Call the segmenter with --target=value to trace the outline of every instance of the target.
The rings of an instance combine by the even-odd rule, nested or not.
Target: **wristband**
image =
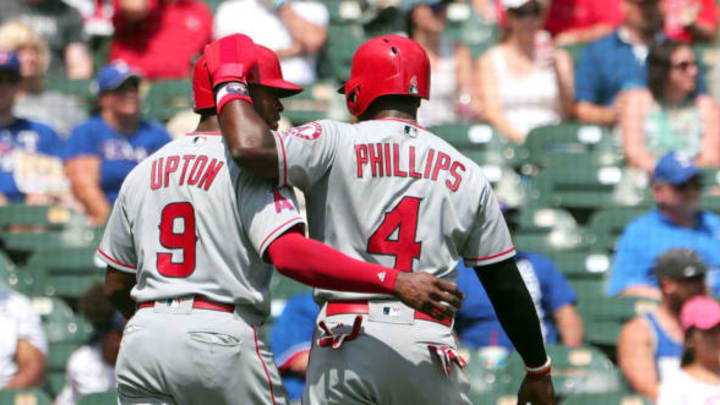
[[[253,102],[250,96],[247,83],[235,81],[221,84],[216,91],[216,107],[218,115],[224,106],[229,102],[233,100],[243,100],[253,105]]]
[[[526,375],[529,377],[537,378],[546,376],[551,373],[551,359],[548,355],[546,362],[542,365],[538,367],[525,367]]]

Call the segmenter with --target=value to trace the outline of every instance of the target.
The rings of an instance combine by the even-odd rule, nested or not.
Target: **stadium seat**
[[[92,326],[82,317],[75,314],[65,301],[54,297],[32,297],[32,303],[33,309],[41,318],[43,326],[47,339],[50,344],[62,343],[73,344],[83,344],[89,339],[93,332]]]
[[[617,339],[620,333],[623,323],[618,321],[598,321],[590,319],[591,320],[585,320],[584,324],[585,328],[585,341],[590,344],[598,346],[615,347],[617,344]]]
[[[563,396],[574,394],[619,392],[621,388],[621,380],[619,372],[608,358],[599,350],[593,347],[580,347],[570,348],[562,346],[550,346],[546,349],[553,362],[553,370],[552,377],[556,395]],[[509,359],[506,371],[516,386],[524,378],[525,372],[523,360],[517,353],[513,353]]]
[[[573,59],[573,66],[577,66],[580,59],[581,58],[585,48],[588,45],[585,43],[578,43],[570,45],[562,46],[561,45],[561,49],[568,51]]]
[[[518,249],[544,253],[557,252],[583,252],[588,251],[593,240],[593,235],[588,230],[581,227],[575,228],[557,228],[545,234],[539,233],[523,234],[525,233],[515,233],[514,237],[515,243]]]
[[[510,142],[490,125],[484,124],[470,124],[457,123],[430,127],[429,131],[442,138],[454,146],[462,153],[480,165],[491,164],[503,166],[515,166],[520,164],[527,156],[525,149]]]
[[[78,223],[77,226],[68,226],[59,231],[33,232],[6,233],[1,236],[4,242],[4,250],[12,252],[29,252],[53,250],[61,250],[69,248],[92,247],[96,247],[102,237],[103,229],[99,228],[90,228]]]
[[[327,8],[329,15],[331,24],[339,24],[353,22],[357,22],[362,15],[362,10],[360,2],[356,0],[321,0],[320,2]]]
[[[63,371],[50,371],[46,372],[46,384],[45,388],[47,392],[49,392],[51,396],[55,397],[61,393],[66,381],[66,377],[64,369]]]
[[[167,80],[154,82],[150,88],[143,104],[144,113],[150,118],[161,122],[165,122],[178,112],[192,108],[192,89],[190,80],[183,79],[181,80]]]
[[[329,73],[331,77],[340,82],[346,81],[349,75],[352,58],[356,50],[366,39],[364,31],[361,25],[349,23],[350,24],[331,24],[328,28],[328,38],[324,48],[324,55],[321,57],[326,61],[329,66]]]
[[[509,383],[508,376],[499,371],[505,366],[507,351],[497,347],[485,347],[478,349],[460,347],[458,352],[467,362],[465,373],[470,382],[471,386],[469,395],[474,404],[480,403],[495,404],[491,400],[488,403],[487,397],[493,397],[505,390],[505,386]],[[477,402],[483,399],[487,402]]]
[[[601,166],[574,164],[570,166],[552,166],[544,168],[534,180],[536,186],[540,193],[539,203],[567,208],[597,209],[616,206],[637,206],[646,204],[644,194],[635,193],[622,187],[623,181],[628,181],[629,177],[627,172],[618,166]]]
[[[549,252],[548,255],[557,267],[568,279],[576,280],[587,279],[604,279],[612,267],[612,256],[605,252],[591,252]]]
[[[533,163],[543,167],[552,166],[559,166],[570,167],[576,164],[612,165],[622,165],[623,157],[620,147],[616,145],[610,130],[605,127],[575,123],[564,123],[556,125],[546,126],[533,129],[528,135],[525,144],[529,152],[529,160]]]
[[[512,221],[515,226],[515,232],[525,234],[542,233],[544,234],[558,228],[567,229],[577,228],[578,224],[570,212],[559,208],[552,208],[541,206],[523,206],[516,214],[512,215]]]
[[[471,13],[469,17],[463,21],[458,33],[459,37],[458,39],[470,49],[473,61],[475,60],[489,48],[497,43],[500,35],[500,30],[497,24],[493,22],[489,23],[483,18],[478,15],[473,7],[470,7]],[[449,8],[448,11],[448,18],[450,18],[455,11]],[[461,3],[453,3],[456,4],[463,4]]]
[[[579,304],[579,309],[584,319],[602,321],[613,321],[624,322],[636,316],[640,316],[657,308],[659,301],[646,298],[620,296],[618,297],[603,297],[596,299],[589,299]]]
[[[640,216],[648,212],[652,209],[648,206],[644,207],[617,207],[607,208],[594,212],[589,221],[589,226],[596,234],[611,235],[618,237],[621,235],[628,223]]]
[[[113,391],[109,391],[111,392],[94,393],[81,396],[76,403],[76,405],[116,405],[118,402],[117,397],[117,392]]]
[[[605,280],[582,279],[580,280],[569,280],[570,283],[577,296],[579,304],[581,304],[585,301],[592,301],[604,298],[606,297]]]
[[[44,295],[51,296],[55,295],[59,296],[77,298],[83,294],[95,283],[100,283],[104,282],[106,265],[95,258],[96,246],[92,246],[76,248],[69,247],[61,250],[52,249],[35,251],[23,269],[34,274],[42,274],[42,280],[45,284],[42,291]]]
[[[0,390],[0,405],[51,405],[51,398],[44,392],[38,389],[23,389],[19,390]]]
[[[603,394],[573,395],[569,396],[560,402],[560,405],[652,405],[652,402],[642,396],[634,394],[620,393],[607,393]]]
[[[0,208],[0,230],[7,231],[7,228],[12,225],[18,225],[27,226],[32,225],[45,226],[52,229],[61,227],[78,218],[81,214],[64,207],[56,206],[33,205],[17,204],[10,204]]]

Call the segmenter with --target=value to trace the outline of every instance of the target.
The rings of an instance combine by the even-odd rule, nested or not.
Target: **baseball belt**
[[[363,300],[359,301],[331,301],[327,303],[326,312],[326,316],[329,316],[343,314],[369,314],[369,305],[367,300]],[[441,324],[450,327],[452,324],[452,318],[442,320],[438,320],[420,311],[414,311],[414,318],[417,320],[422,320]]]
[[[211,300],[200,295],[194,295],[193,301],[192,308],[198,309],[215,310],[213,311],[229,312],[231,313],[235,311],[235,305],[231,304],[223,303]],[[156,301],[146,301],[138,304],[138,309],[154,307]],[[171,298],[161,301],[171,301],[178,298]]]

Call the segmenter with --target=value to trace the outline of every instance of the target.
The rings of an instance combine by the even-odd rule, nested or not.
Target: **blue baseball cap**
[[[664,155],[658,162],[653,173],[653,180],[659,182],[664,182],[676,186],[683,184],[699,174],[699,170],[690,157],[676,152],[671,152]]]
[[[121,86],[126,80],[131,79],[141,80],[141,75],[137,72],[132,70],[128,65],[121,61],[115,61],[104,66],[97,74],[95,80],[96,91],[101,94],[105,92],[114,90]]]
[[[5,71],[13,72],[19,74],[20,72],[20,62],[18,57],[16,53],[12,52],[4,51],[0,51],[0,70]]]

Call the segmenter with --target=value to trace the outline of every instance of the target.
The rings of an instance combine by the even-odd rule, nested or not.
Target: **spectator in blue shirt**
[[[275,357],[275,361],[279,370],[291,404],[300,404],[305,383],[305,371],[308,364],[309,354],[312,343],[313,334],[316,328],[315,323],[319,308],[313,299],[311,291],[294,296],[288,300],[284,309],[273,326],[270,337],[270,345]]]
[[[720,217],[710,212],[698,209],[701,192],[701,176],[695,164],[689,159],[675,152],[671,152],[663,156],[657,164],[652,177],[652,189],[657,208],[628,224],[618,242],[613,268],[610,275],[608,290],[609,296],[624,295],[647,297],[659,299],[661,295],[658,286],[658,281],[652,271],[655,260],[666,250],[675,247],[682,247],[694,250],[710,269],[708,273],[707,281],[715,296],[720,295],[720,279],[717,275],[717,271],[720,266]]]
[[[609,125],[614,125],[618,119],[618,114],[622,109],[622,97],[617,97],[621,91],[636,86],[643,86],[646,81],[646,60],[650,45],[654,38],[662,32],[662,15],[657,0],[622,0],[624,20],[621,26],[610,35],[588,45],[580,59],[575,72],[575,88],[576,114],[580,121]]]
[[[138,91],[140,76],[131,70],[123,62],[114,62],[102,68],[95,79],[98,93],[99,114],[79,125],[72,131],[68,144],[66,158],[66,168],[71,181],[73,192],[84,206],[92,222],[97,225],[104,223],[125,177],[138,163],[170,141],[170,135],[160,126],[140,119],[140,101]]]
[[[23,175],[17,172],[21,166],[21,160],[28,159],[25,155],[21,156],[18,151],[42,154],[33,158],[45,159],[43,155],[60,158],[63,152],[64,144],[61,138],[48,126],[38,122],[16,117],[13,112],[14,102],[15,97],[21,86],[20,63],[18,56],[11,52],[0,51],[0,202],[5,203],[36,203],[46,202],[42,196],[42,191],[33,186],[32,181],[22,181]],[[62,168],[58,159],[58,168]]]
[[[582,320],[574,305],[576,301],[575,293],[565,277],[549,258],[537,253],[519,251],[515,257],[518,268],[532,298],[541,323],[541,328],[546,344],[561,344],[568,346],[576,346],[582,343],[584,331]],[[463,345],[477,348],[484,346],[500,346],[510,349],[514,348],[500,324],[490,301],[482,285],[471,268],[465,267],[461,262],[458,266],[459,275],[456,283],[466,297],[461,308],[456,315],[455,329]],[[513,225],[511,214],[506,212],[506,221],[512,230]]]

